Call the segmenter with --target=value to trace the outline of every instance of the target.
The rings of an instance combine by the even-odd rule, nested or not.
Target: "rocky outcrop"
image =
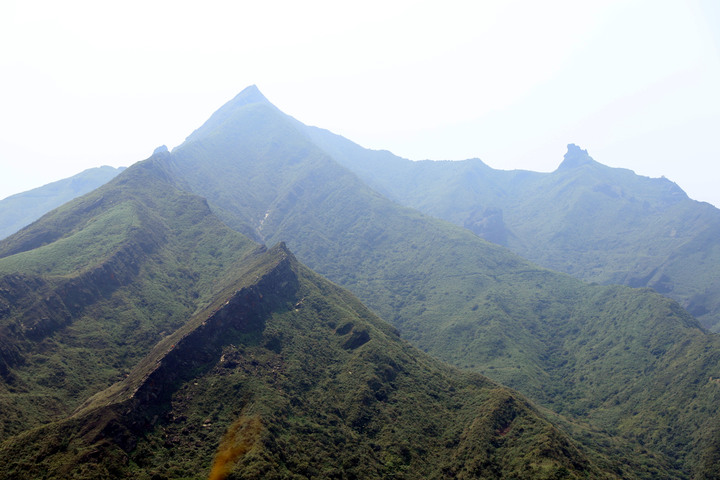
[[[583,165],[595,163],[595,162],[585,149],[583,149],[574,144],[568,144],[566,153],[563,161],[558,168],[558,170],[566,170],[576,168]]]
[[[298,287],[298,280],[293,265],[296,261],[283,243],[263,255],[263,259],[272,259],[272,266],[261,273],[257,270],[246,273],[245,277],[256,277],[252,284],[221,296],[215,303],[189,320],[184,327],[159,342],[153,350],[130,374],[126,380],[91,398],[77,410],[75,416],[82,415],[97,408],[123,404],[136,413],[132,417],[136,427],[147,420],[146,412],[157,409],[158,405],[166,403],[177,385],[217,363],[222,355],[222,348],[236,337],[262,331],[266,320],[274,309],[293,304],[294,295]]]
[[[241,335],[263,330],[266,320],[274,309],[280,304],[291,301],[296,290],[298,280],[291,266],[291,257],[285,251],[282,258],[273,268],[253,285],[235,291],[220,308],[208,314],[204,313],[190,321],[191,328],[187,331],[181,331],[162,342],[155,351],[154,367],[147,373],[132,395],[137,402],[137,407],[154,405],[168,399],[174,385],[190,372],[198,372],[217,363],[222,353],[222,346],[228,344],[235,335]]]
[[[296,302],[295,296],[298,286],[298,279],[294,269],[295,259],[282,244],[261,255],[257,265],[243,274],[245,286],[227,291],[218,298],[215,303],[189,320],[184,327],[162,340],[125,380],[92,397],[70,417],[61,422],[50,424],[14,438],[5,448],[15,448],[27,455],[26,446],[39,441],[47,446],[43,451],[30,453],[35,457],[40,468],[50,468],[55,479],[63,476],[57,458],[64,457],[67,468],[86,463],[101,465],[115,463],[122,465],[127,463],[127,453],[134,449],[139,439],[165,415],[170,407],[170,397],[179,385],[196,377],[221,362],[222,348],[242,336],[262,331],[271,313],[279,309],[292,307]],[[73,438],[76,445],[84,445],[69,451],[67,438]]]

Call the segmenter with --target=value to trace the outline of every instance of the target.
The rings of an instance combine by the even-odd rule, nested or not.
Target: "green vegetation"
[[[123,203],[104,212],[76,233],[28,252],[23,252],[0,259],[0,274],[8,274],[18,272],[35,275],[67,275],[82,271],[93,263],[98,258],[105,258],[126,242],[133,229],[139,228],[139,220],[134,206],[129,203]]]
[[[720,211],[709,204],[693,201],[675,184],[665,178],[655,179],[639,176],[625,169],[607,167],[596,162],[583,150],[570,144],[562,165],[553,173],[495,170],[476,159],[459,162],[414,162],[398,158],[389,153],[366,150],[343,138],[326,131],[299,125],[314,142],[373,187],[399,203],[467,228],[482,237],[508,247],[525,258],[551,269],[567,273],[590,282],[652,288],[680,303],[708,329],[720,331],[720,275],[715,267],[720,261]]]
[[[183,328],[163,341],[122,382],[99,394],[68,419],[15,437],[0,446],[0,458],[4,466],[0,479],[23,475],[51,478],[363,478],[617,478],[629,473],[630,459],[609,459],[571,440],[517,394],[478,375],[454,370],[423,354],[398,338],[396,331],[367,310],[355,298],[298,264],[282,245],[259,257],[212,305],[195,315]]]
[[[720,450],[719,412],[720,344],[678,304],[648,289],[586,284],[570,276],[543,269],[463,228],[393,203],[336,162],[314,131],[281,113],[251,87],[225,106],[173,153],[161,152],[130,168],[103,187],[45,215],[41,220],[0,242],[0,461],[4,466],[0,478],[380,478],[713,478]],[[518,237],[503,226],[508,212],[486,207],[467,212],[473,226],[512,242]],[[455,178],[460,196],[470,193],[474,175],[488,169],[479,161],[456,164],[469,175]],[[559,172],[570,177],[596,165],[584,158],[569,160]],[[512,185],[529,185],[546,175],[512,171]],[[316,271],[357,295],[373,312],[346,291],[297,263],[290,251]],[[592,214],[593,203],[579,198],[572,201],[580,216]],[[276,247],[266,250],[237,231]],[[426,170],[426,176],[442,180],[445,173]],[[388,152],[376,152],[370,158],[390,158]]]
[[[370,307],[401,330],[402,335],[425,351],[462,367],[476,370],[517,389],[549,409],[635,443],[641,456],[657,458],[680,469],[678,476],[690,476],[699,469],[712,434],[709,427],[694,427],[717,415],[713,390],[701,387],[717,375],[718,362],[713,353],[715,337],[705,334],[694,319],[676,305],[649,291],[587,285],[566,276],[542,269],[463,229],[399,206],[372,190],[321,150],[330,151],[307,127],[284,115],[262,98],[244,102],[234,101],[222,108],[222,122],[210,121],[172,154],[168,164],[231,225],[269,243],[283,240],[308,266],[350,290]],[[545,175],[510,171],[505,180],[520,189]],[[387,152],[374,152],[360,171],[373,169],[389,158]],[[456,165],[458,170],[478,173],[490,169],[477,160]],[[695,384],[667,380],[683,364]],[[596,165],[585,160],[566,165],[565,172]],[[476,188],[471,176],[453,176],[459,186],[465,182]],[[443,179],[441,166],[434,167],[426,176]],[[479,192],[487,195],[506,187],[505,183]],[[233,188],[220,188],[231,177]],[[212,168],[220,157],[222,168]],[[416,177],[409,176],[405,183],[412,184]],[[441,204],[455,204],[455,197]],[[389,171],[399,167],[390,161]]]
[[[74,176],[0,200],[0,239],[4,238],[36,220],[46,213],[77,197],[89,192],[108,182],[124,169],[105,166],[86,170]]]
[[[203,200],[178,190],[157,172],[151,160],[126,172],[104,187],[49,214],[42,220],[2,242],[0,250],[17,252],[0,259],[1,268],[14,273],[0,282],[0,330],[0,408],[0,439],[32,426],[66,415],[89,395],[123,377],[156,342],[182,325],[193,312],[207,304],[243,260],[259,247],[246,238],[222,225],[210,212]]]

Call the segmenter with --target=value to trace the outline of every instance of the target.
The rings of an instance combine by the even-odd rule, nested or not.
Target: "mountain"
[[[226,227],[212,215],[205,201],[176,189],[164,173],[150,162],[126,171],[104,186],[63,206],[0,243],[0,379],[0,439],[72,412],[84,398],[124,376],[159,340],[181,326],[198,307],[210,301],[215,289],[232,269],[261,247]]]
[[[673,465],[680,479],[705,472],[715,448],[718,391],[713,379],[719,377],[718,338],[707,333],[681,306],[647,289],[591,285],[537,266],[465,229],[398,205],[382,194],[388,189],[369,187],[359,176],[341,165],[328,147],[308,133],[310,129],[279,111],[252,86],[225,105],[165,159],[166,167],[193,192],[207,199],[212,210],[228,225],[269,245],[283,240],[304,264],[350,290],[382,317],[391,321],[403,336],[427,352],[456,365],[478,371],[521,391],[543,406],[635,444],[647,453]],[[518,183],[534,181],[531,173],[511,172]],[[458,166],[480,170],[488,168],[475,161]],[[389,156],[386,152],[377,152],[376,159]]]
[[[454,369],[412,347],[352,295],[301,265],[283,243],[268,250],[225,226],[212,213],[206,201],[180,188],[185,183],[166,168],[173,156],[161,151],[146,161],[135,164],[106,185],[55,210],[0,243],[0,366],[1,478],[153,478],[648,478],[673,471],[672,467],[651,458],[636,462],[628,445],[609,442],[604,435],[566,421],[577,440],[520,395],[480,375]]]
[[[388,152],[366,150],[348,140],[324,130],[302,126],[312,141],[378,191],[402,204],[464,227],[493,242],[506,246],[522,256],[553,270],[565,272],[590,282],[648,287],[678,301],[706,327],[714,331],[720,330],[720,274],[715,266],[720,260],[720,210],[709,204],[692,200],[674,183],[664,178],[654,179],[636,175],[630,170],[604,166],[591,158],[585,150],[571,144],[561,165],[552,173],[494,170],[478,159],[462,161],[426,161],[414,162],[397,157]]]
[[[720,344],[678,303],[648,289],[589,284],[538,266],[460,226],[400,205],[350,171],[302,124],[279,111],[253,86],[226,104],[179,147],[133,166],[103,187],[64,206],[0,243],[0,353],[2,442],[0,452],[8,477],[24,471],[39,477],[94,477],[177,478],[218,473],[216,478],[367,477],[716,478],[719,474]],[[454,370],[409,346],[374,315],[390,320],[401,335],[427,352],[474,373]],[[304,268],[299,261],[354,293],[374,314],[347,293]],[[530,402],[494,381],[511,386],[530,398]],[[268,250],[247,238],[278,247]]]
[[[21,193],[0,200],[0,239],[4,238],[36,220],[46,213],[75,198],[91,191],[106,183],[122,171],[125,167],[117,168],[103,166],[86,170],[71,177],[61,180]]]
[[[258,279],[217,298],[216,302],[192,317],[186,325],[159,343],[122,382],[94,396],[66,420],[23,434],[6,442],[0,452],[5,468],[0,478],[11,478],[15,475],[47,475],[58,478],[183,478],[199,476],[213,478],[446,478],[554,478],[616,477],[595,467],[581,449],[516,394],[481,377],[452,370],[420,354],[398,339],[395,333],[350,296],[298,265],[283,247],[269,251],[242,278]]]

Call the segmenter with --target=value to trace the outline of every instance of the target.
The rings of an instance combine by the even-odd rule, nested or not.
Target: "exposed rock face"
[[[135,387],[132,397],[137,403],[136,408],[149,408],[167,400],[173,386],[186,376],[218,361],[222,354],[222,348],[228,341],[228,331],[246,334],[263,330],[265,321],[273,306],[291,299],[297,288],[298,280],[291,267],[290,254],[282,247],[282,258],[277,265],[253,285],[234,292],[225,304],[202,319],[198,316],[189,322],[190,330],[186,332],[181,330],[159,344],[150,357],[157,357],[155,366],[150,372],[145,374],[142,383]]]
[[[558,170],[562,170],[575,168],[585,164],[594,163],[594,160],[589,155],[587,151],[574,144],[568,144],[567,148],[568,148],[563,161],[558,168]]]
[[[293,258],[282,243],[267,254],[276,257],[274,266],[259,276],[254,284],[232,292],[223,304],[211,306],[188,321],[187,325],[161,341],[125,380],[91,398],[77,409],[74,416],[49,429],[61,428],[67,436],[92,447],[97,458],[74,457],[67,466],[68,471],[83,463],[111,463],[108,458],[124,456],[135,448],[139,438],[169,410],[171,396],[178,386],[207,371],[218,363],[224,363],[222,348],[235,337],[261,332],[271,311],[286,303],[290,305],[298,286],[298,279],[292,267]],[[38,454],[38,462],[44,462],[57,452],[52,451]],[[18,291],[27,285],[15,278]],[[31,433],[29,442],[39,441]],[[55,478],[62,476],[62,472],[54,472]],[[127,464],[127,457],[119,463]],[[38,433],[41,438],[48,433]]]

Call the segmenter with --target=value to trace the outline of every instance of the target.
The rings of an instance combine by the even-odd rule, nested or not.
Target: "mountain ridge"
[[[173,151],[181,147],[186,143],[201,140],[211,131],[220,127],[240,109],[246,106],[254,104],[261,104],[274,107],[254,84],[247,87],[213,113],[207,121],[197,129],[191,133],[181,145],[173,149]]]
[[[211,472],[210,457],[230,458],[229,470],[219,463],[219,475],[342,476],[344,472],[371,478],[391,473],[397,476],[501,477],[509,472],[519,477],[586,476],[665,478],[712,476],[720,442],[711,420],[717,419],[720,400],[712,378],[720,377],[720,344],[676,303],[648,289],[592,285],[538,266],[462,228],[390,201],[311,139],[303,126],[262,99],[245,102],[244,98],[173,152],[159,152],[99,190],[64,207],[0,243],[0,272],[20,266],[39,280],[56,279],[111,257],[114,243],[125,246],[128,235],[144,225],[157,235],[157,250],[142,258],[135,288],[122,287],[90,307],[93,312],[50,333],[42,348],[57,348],[55,357],[32,349],[20,351],[26,364],[7,368],[22,381],[21,388],[52,386],[67,392],[53,400],[63,408],[35,421],[40,430],[12,435],[0,448],[15,468],[61,475],[62,458],[71,458],[83,476],[102,475],[102,468],[115,468],[113,475],[187,476],[187,463],[172,457],[172,447]],[[157,359],[173,362],[174,349],[187,327],[201,336],[203,322],[232,298],[239,275],[267,253],[238,232],[270,244],[284,240],[297,257],[365,301],[375,314],[349,294],[295,263],[300,291],[278,302],[265,329],[217,339],[229,342],[195,367],[161,403],[163,414],[143,415],[138,427],[145,437],[123,434],[123,421],[94,423],[103,435],[86,438],[79,422],[62,420],[74,411],[83,419],[106,399],[121,398],[153,374]],[[106,370],[101,378],[75,379],[88,359],[61,356],[63,344],[77,349],[89,340],[88,356],[105,343],[104,357],[93,358]],[[537,417],[526,400],[478,374],[483,373],[521,390],[564,427],[560,428]],[[393,328],[379,322],[378,313],[392,322],[402,335],[430,353],[476,373],[460,373],[401,342]],[[527,185],[540,178],[530,172],[512,172],[491,190],[510,197],[509,182]],[[5,408],[8,399],[22,399],[14,385],[1,383],[2,412],[31,412],[27,403]],[[505,223],[503,216],[486,207],[474,221],[489,228]],[[102,238],[106,249],[80,249],[84,256],[57,255],[67,245],[92,245]],[[466,173],[488,172],[486,164],[476,161],[449,166]],[[137,317],[142,323],[127,323],[128,342],[121,344],[109,330]],[[10,309],[0,321],[20,326],[26,318]],[[471,179],[445,175],[467,191],[478,186]],[[334,471],[322,462],[322,450],[333,452]],[[126,360],[111,357],[137,343]],[[403,432],[391,431],[397,417],[404,422]],[[331,366],[320,367],[312,360],[317,355]],[[561,189],[579,180],[568,174]],[[111,384],[89,404],[82,401]],[[426,178],[443,179],[433,169]],[[41,297],[28,292],[28,304]],[[435,405],[444,415],[431,417]],[[42,257],[63,260],[50,265]]]
[[[191,318],[157,343],[123,379],[77,406],[72,414],[10,437],[0,444],[0,457],[4,466],[0,479],[29,475],[47,478],[129,478],[186,477],[209,473],[212,478],[227,478],[231,475],[264,478],[301,476],[383,478],[459,478],[517,476],[521,478],[581,477],[616,478],[627,468],[576,442],[545,419],[521,396],[479,375],[460,372],[431,359],[399,339],[397,333],[346,292],[300,265],[283,244],[269,249],[250,249],[250,261],[244,260],[224,288],[196,310],[184,310]],[[127,195],[146,170],[158,167],[157,159],[138,165],[104,191],[122,187]],[[319,365],[310,360],[319,355],[326,361]]]
[[[85,170],[70,177],[53,182],[37,188],[6,197],[0,201],[0,239],[4,238],[36,220],[49,211],[76,197],[95,189],[113,178],[122,171],[124,167],[117,168],[106,166],[102,166]]]
[[[2,281],[0,324],[4,381],[0,386],[0,438],[69,413],[85,395],[121,375],[165,330],[177,328],[186,314],[204,301],[213,284],[222,282],[228,269],[254,251],[258,246],[213,219],[206,201],[174,189],[152,159],[127,170],[106,185],[48,214],[23,230],[0,242],[0,274],[8,274]],[[193,243],[210,237],[214,238],[212,249]],[[215,258],[220,255],[224,257],[221,265]]]
[[[678,301],[701,320],[705,327],[714,330],[720,328],[720,277],[711,267],[714,261],[720,261],[720,248],[713,236],[720,226],[720,211],[709,204],[689,199],[679,186],[666,178],[652,178],[635,175],[631,170],[608,167],[597,162],[578,146],[569,147],[568,161],[550,173],[496,170],[475,160],[444,162],[425,161],[414,162],[396,157],[388,152],[367,151],[343,137],[312,127],[303,127],[306,134],[337,161],[353,171],[373,188],[401,204],[464,227],[483,237],[507,247],[532,261],[551,269],[571,274],[586,281],[608,284],[617,283],[637,287],[648,286]]]
[[[664,394],[643,372],[656,366],[662,371],[676,368],[685,354],[705,359],[692,366],[687,376],[705,386],[718,361],[703,351],[706,334],[682,308],[650,291],[588,285],[535,266],[506,250],[485,242],[467,231],[392,203],[360,181],[361,169],[352,173],[342,168],[335,151],[312,141],[306,127],[273,107],[258,103],[238,109],[234,121],[225,123],[210,136],[173,151],[172,167],[178,176],[187,178],[195,193],[207,197],[211,207],[233,227],[253,231],[269,244],[282,238],[303,262],[350,290],[398,328],[405,337],[428,352],[461,367],[475,369],[518,389],[550,410],[568,413],[622,437],[638,439],[660,449],[687,474],[702,460],[701,445],[710,441],[707,430],[696,428],[702,416],[691,408],[711,408],[714,392],[709,388],[693,403],[693,388],[677,385]],[[685,402],[682,410],[661,421],[649,407],[632,422],[625,422],[632,401],[650,403],[661,397],[663,402]],[[510,181],[518,188],[548,176],[520,171],[508,173],[492,188],[509,196]],[[665,422],[685,448],[672,445],[657,432]],[[454,168],[487,171],[488,167],[480,162],[446,162]],[[561,170],[566,186],[575,182],[578,169]],[[630,171],[591,165],[613,175],[631,175]],[[433,173],[439,168],[436,162],[411,162]],[[388,152],[371,152],[355,160],[388,157]],[[684,350],[650,346],[688,342]],[[465,190],[478,186],[459,178]],[[597,354],[587,347],[599,341]],[[601,320],[594,329],[588,318]],[[650,327],[661,318],[661,329]],[[369,159],[363,171],[374,169]],[[660,180],[663,189],[674,184]]]

